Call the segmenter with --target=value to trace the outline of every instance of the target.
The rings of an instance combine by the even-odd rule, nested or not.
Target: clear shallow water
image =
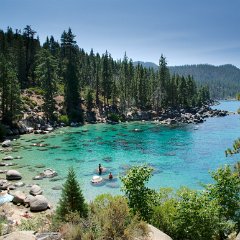
[[[97,195],[103,193],[119,194],[121,183],[118,176],[124,175],[126,170],[131,166],[146,163],[150,165],[154,168],[154,175],[149,182],[149,186],[156,189],[165,186],[177,188],[183,185],[197,189],[202,187],[198,183],[209,183],[211,179],[209,172],[226,163],[234,163],[239,156],[225,157],[224,150],[232,146],[233,141],[240,136],[240,115],[230,115],[230,116],[218,118],[210,118],[202,124],[197,125],[171,126],[164,126],[149,122],[143,122],[124,123],[116,125],[99,124],[95,125],[88,125],[77,128],[61,128],[48,135],[25,135],[14,142],[13,152],[9,153],[1,153],[0,157],[7,155],[18,156],[22,156],[22,159],[14,160],[19,165],[11,167],[20,171],[23,175],[23,181],[26,183],[37,183],[44,189],[44,193],[52,203],[56,203],[62,191],[51,189],[54,187],[60,187],[65,180],[69,166],[73,166],[84,193],[85,198],[90,201]],[[112,172],[114,177],[117,177],[116,181],[112,182],[107,181],[103,186],[95,186],[91,185],[90,180],[95,173],[99,163]],[[52,168],[58,172],[58,178],[35,181],[31,179],[44,169],[35,168],[40,164],[45,165],[45,168]],[[235,101],[225,101],[213,108],[235,111],[239,108],[240,103]],[[48,145],[45,147],[30,146],[34,143],[41,143]],[[133,131],[138,128],[141,131]],[[5,166],[0,169],[7,169]]]

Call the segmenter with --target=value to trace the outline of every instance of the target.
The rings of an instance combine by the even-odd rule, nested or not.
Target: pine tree
[[[103,90],[104,104],[106,104],[106,100],[108,105],[108,101],[111,97],[112,89],[112,82],[113,84],[112,77],[112,70],[111,61],[111,57],[108,53],[107,50],[103,56],[102,63],[102,82]]]
[[[1,96],[0,98],[1,104],[2,118],[2,122],[6,123],[11,125],[15,120],[17,120],[20,114],[21,107],[20,90],[19,84],[18,82],[16,68],[14,64],[15,60],[13,56],[9,54],[4,55],[2,53],[0,56],[0,92]]]
[[[65,106],[66,112],[70,120],[70,121],[79,122],[83,122],[83,112],[81,107],[80,88],[79,84],[80,82],[79,77],[79,73],[78,64],[79,66],[78,57],[78,48],[74,39],[75,37],[72,32],[70,28],[69,28],[68,32],[63,32],[61,39],[62,54],[63,58],[64,66],[64,94]]]
[[[54,112],[56,109],[56,102],[54,98],[55,95],[57,90],[56,83],[58,80],[58,76],[57,72],[58,72],[57,60],[53,57],[49,51],[50,50],[43,49],[39,52],[37,61],[38,63],[35,73],[39,82],[39,84],[43,90],[44,92],[44,101],[43,108],[46,118],[51,121],[56,120],[56,115],[55,117]]]
[[[85,202],[85,200],[78,182],[77,182],[75,173],[73,167],[72,167],[70,168],[69,169],[67,179],[63,186],[61,197],[58,204],[56,211],[57,215],[60,219],[65,220],[67,215],[73,212],[78,212],[82,217],[86,217],[88,212],[87,205]]]
[[[158,107],[166,107],[167,103],[167,87],[169,83],[170,77],[169,68],[168,70],[167,65],[166,58],[161,55],[161,57],[159,61],[159,75],[158,92]]]

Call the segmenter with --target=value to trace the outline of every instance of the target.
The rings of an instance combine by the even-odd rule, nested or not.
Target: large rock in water
[[[43,173],[43,177],[47,178],[51,178],[57,176],[57,172],[49,168],[49,169],[44,170]]]
[[[13,157],[9,155],[9,156],[2,157],[4,158],[1,160],[13,160]]]
[[[2,147],[10,147],[11,145],[11,141],[9,140],[7,140],[2,143]]]
[[[48,201],[45,197],[41,195],[38,195],[34,197],[30,202],[30,210],[33,211],[42,211],[46,210],[49,206]]]
[[[43,191],[40,186],[36,185],[34,185],[30,188],[30,192],[28,192],[32,195],[36,196],[37,195],[41,195]]]
[[[9,180],[20,180],[22,177],[20,173],[18,171],[14,170],[8,170],[6,174],[6,179]]]

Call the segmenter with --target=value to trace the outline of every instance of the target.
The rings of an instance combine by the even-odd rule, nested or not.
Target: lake
[[[207,183],[211,182],[210,172],[225,164],[232,164],[239,159],[239,156],[226,157],[224,152],[227,148],[232,147],[232,142],[240,136],[240,115],[234,114],[225,117],[220,117],[208,118],[204,123],[196,125],[166,126],[151,122],[133,122],[114,125],[103,124],[87,125],[75,128],[61,128],[47,135],[36,135],[30,134],[22,136],[13,143],[13,151],[0,154],[1,159],[6,155],[19,156],[23,158],[14,160],[18,165],[10,168],[15,169],[22,173],[23,177],[22,181],[28,184],[38,183],[44,190],[44,194],[54,205],[58,200],[61,193],[60,187],[66,178],[68,167],[73,166],[85,197],[89,201],[94,199],[96,195],[103,193],[120,194],[121,180],[120,182],[119,177],[124,175],[129,167],[135,165],[148,164],[154,168],[154,174],[149,183],[149,187],[156,189],[163,187],[169,187],[178,188],[182,186],[186,186],[196,189],[201,189],[200,183]],[[92,177],[96,172],[99,162],[111,172],[116,180],[107,182],[102,185],[92,185],[90,181]],[[57,170],[58,174],[57,178],[38,180],[31,179],[46,168]],[[240,102],[234,101],[222,101],[219,105],[212,107],[234,112],[239,108]],[[44,147],[31,146],[35,143],[47,145]],[[40,164],[44,165],[45,168],[36,168]],[[11,169],[8,167],[1,167],[1,169]],[[107,178],[108,174],[102,176]]]

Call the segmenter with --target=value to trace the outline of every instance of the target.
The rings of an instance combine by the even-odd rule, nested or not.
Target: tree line
[[[78,46],[76,42],[75,37],[70,28],[62,33],[60,43],[55,40],[53,36],[48,37],[41,47],[41,45],[35,31],[30,26],[26,26],[23,30],[13,30],[9,27],[6,32],[0,30],[0,108],[2,116],[2,122],[9,124],[21,118],[21,105],[20,94],[22,90],[30,88],[41,89],[44,101],[43,109],[46,119],[50,121],[57,120],[56,105],[54,97],[59,94],[64,94],[64,104],[61,114],[66,115],[70,121],[80,122],[84,122],[84,112],[91,111],[93,107],[99,108],[101,112],[109,105],[116,106],[121,114],[125,114],[129,108],[136,107],[142,110],[154,110],[159,113],[162,109],[170,108],[188,108],[202,105],[210,99],[208,87],[197,87],[195,82],[192,76],[181,76],[177,74],[171,75],[167,66],[166,58],[162,54],[160,58],[158,72],[151,68],[144,67],[140,64],[134,66],[133,61],[127,57],[126,52],[122,60],[114,60],[107,50],[104,54],[94,53],[92,49],[89,54]]]
[[[201,64],[197,65],[191,65],[177,66],[169,67],[171,74],[177,74],[185,76],[192,75],[196,81],[198,85],[200,84],[209,86],[210,93],[212,98],[216,99],[235,98],[236,94],[240,91],[240,81],[239,83],[240,75],[240,69],[232,65],[228,64],[219,66],[215,66],[207,64]]]

